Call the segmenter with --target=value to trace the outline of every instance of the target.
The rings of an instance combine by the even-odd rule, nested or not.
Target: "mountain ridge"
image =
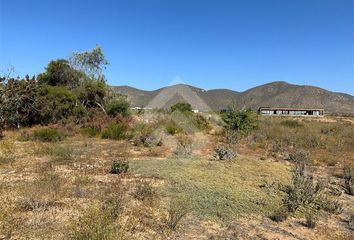
[[[171,98],[170,94],[180,91],[185,88],[193,90],[185,97],[188,98],[192,106],[202,106],[200,99],[213,110],[220,110],[230,105],[240,108],[251,108],[255,110],[262,106],[277,107],[299,107],[324,108],[326,112],[337,113],[354,113],[354,96],[344,93],[330,91],[315,86],[305,85],[298,85],[292,84],[282,81],[276,81],[251,88],[241,92],[223,88],[206,90],[192,86],[183,84],[179,84],[165,87],[150,91],[127,86],[112,86],[112,89],[117,93],[125,95],[134,107],[146,107],[153,99],[156,103],[156,108],[167,108],[174,103],[170,101],[168,105],[160,104],[164,99]],[[160,94],[159,102],[155,99],[159,94]],[[161,97],[161,92],[165,92],[164,97]],[[195,94],[199,97],[191,96]],[[154,104],[149,106],[154,108]]]

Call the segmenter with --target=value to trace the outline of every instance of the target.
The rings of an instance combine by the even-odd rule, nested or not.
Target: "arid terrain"
[[[217,113],[203,114],[203,124],[192,124],[193,116],[160,111],[133,113],[127,122],[126,136],[117,140],[105,138],[104,130],[95,133],[90,127],[71,124],[57,124],[46,127],[36,126],[19,130],[6,130],[0,144],[0,239],[354,239],[353,225],[354,197],[349,194],[346,184],[346,171],[354,166],[354,119],[330,117],[306,119],[302,118],[259,117],[259,127],[243,137],[225,133],[225,126]],[[296,157],[300,150],[308,152],[305,172],[312,176],[306,181],[307,190],[314,186],[315,193],[304,193],[315,196],[320,182],[322,187],[315,201],[308,201],[282,219],[279,210],[292,193],[288,191],[294,183]],[[233,151],[233,160],[223,160],[216,155],[218,146],[226,143]],[[47,128],[56,130],[61,136],[56,140],[40,137],[39,131]]]

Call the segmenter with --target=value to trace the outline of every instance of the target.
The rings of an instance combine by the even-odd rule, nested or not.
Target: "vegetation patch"
[[[51,128],[40,128],[42,129],[37,129],[33,131],[33,138],[34,140],[38,140],[44,142],[57,142],[62,140],[63,138],[62,134],[60,134],[58,130]]]

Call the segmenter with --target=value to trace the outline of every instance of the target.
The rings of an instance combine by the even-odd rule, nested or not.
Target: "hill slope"
[[[332,92],[316,87],[303,85],[295,85],[284,82],[274,82],[255,87],[243,92],[237,92],[227,89],[217,89],[205,91],[205,90],[186,85],[176,85],[151,91],[146,91],[126,86],[112,87],[115,92],[127,95],[129,100],[133,106],[147,106],[159,108],[167,108],[174,102],[170,99],[175,99],[179,101],[184,98],[196,109],[205,110],[207,105],[214,110],[219,110],[230,105],[234,105],[239,108],[251,108],[255,110],[262,106],[281,107],[297,107],[324,108],[326,112],[339,113],[354,113],[354,97],[348,94]],[[178,98],[172,96],[172,94],[179,94]],[[180,94],[184,92],[187,94]],[[161,102],[166,101],[166,103]]]

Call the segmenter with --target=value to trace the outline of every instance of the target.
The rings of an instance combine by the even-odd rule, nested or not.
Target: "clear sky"
[[[165,86],[177,77],[186,83],[206,89],[217,88],[228,88],[239,91],[261,84],[279,80],[297,84],[315,85],[329,90],[345,92],[354,95],[354,0],[208,0],[127,0],[123,1],[89,0],[52,1],[48,0],[0,0],[0,70],[12,65],[20,75],[41,73],[49,60],[68,57],[72,52],[87,50],[99,45],[102,47],[110,64],[106,72],[109,84],[114,85],[128,85],[149,90]]]

